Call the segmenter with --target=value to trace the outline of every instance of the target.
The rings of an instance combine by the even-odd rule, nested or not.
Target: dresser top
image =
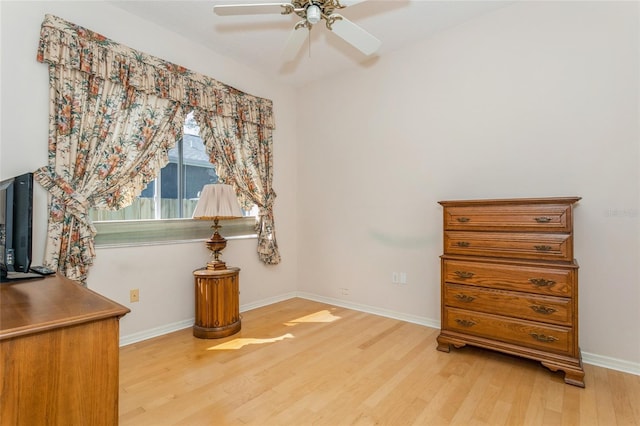
[[[58,275],[53,275],[43,279],[28,281],[17,281],[13,283],[3,283],[0,287],[0,340],[98,320],[111,317],[121,317],[131,310],[98,294],[68,279]]]
[[[573,196],[571,197],[558,197],[536,198],[520,198],[498,199],[486,199],[464,200],[455,200],[439,201],[438,203],[444,206],[470,206],[493,205],[513,205],[536,204],[573,204],[580,200],[582,197]]]

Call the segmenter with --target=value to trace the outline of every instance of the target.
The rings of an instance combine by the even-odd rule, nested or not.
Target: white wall
[[[0,178],[5,178],[47,165],[48,87],[47,66],[36,61],[40,25],[47,12],[98,32],[118,42],[210,76],[248,93],[273,100],[277,127],[274,133],[274,188],[278,196],[275,205],[276,230],[283,262],[276,266],[265,266],[257,259],[255,239],[230,241],[223,255],[228,264],[242,268],[240,306],[250,306],[289,294],[295,290],[297,269],[296,210],[296,154],[294,122],[278,118],[295,116],[294,92],[249,69],[165,30],[101,1],[83,2],[76,1],[18,2],[1,1],[0,5],[1,23],[1,81]],[[121,334],[124,338],[189,322],[194,317],[193,270],[206,264],[209,256],[203,243],[183,244],[97,250],[97,257],[88,277],[88,287],[129,307],[133,311],[121,320]],[[42,263],[46,230],[46,193],[36,184],[34,222],[34,264]],[[140,303],[128,303],[131,288],[140,288]]]
[[[307,136],[299,151],[299,290],[333,299],[422,318],[425,323],[440,320],[439,256],[442,252],[442,212],[437,200],[477,198],[583,196],[575,211],[575,255],[580,267],[580,342],[590,361],[619,362],[640,372],[640,281],[639,126],[638,103],[639,57],[638,2],[523,2],[472,20],[415,45],[380,58],[376,66],[305,87],[298,95],[299,133]],[[407,286],[391,285],[392,271],[407,272]]]
[[[231,240],[223,255],[227,263],[241,267],[241,305],[247,307],[300,293],[433,324],[439,323],[439,258],[441,251],[441,208],[436,202],[443,199],[579,195],[584,197],[575,210],[576,256],[580,265],[580,344],[591,360],[638,370],[640,362],[640,282],[637,261],[640,257],[638,110],[638,3],[522,3],[479,18],[381,58],[373,68],[318,83],[295,93],[226,58],[102,2],[1,2],[0,179],[34,169],[46,164],[47,114],[47,67],[35,61],[40,24],[46,12],[102,33],[121,43],[209,75],[247,92],[274,100],[277,128],[274,137],[277,235],[283,258],[282,264],[272,268],[257,261],[254,240]],[[126,338],[189,321],[193,316],[192,270],[203,265],[208,253],[201,243],[100,250],[89,277],[89,287],[133,309],[121,322],[121,334]],[[36,186],[35,262],[42,258],[46,220],[46,194]],[[392,271],[407,272],[407,286],[390,284]],[[140,288],[141,302],[128,304],[129,288]]]

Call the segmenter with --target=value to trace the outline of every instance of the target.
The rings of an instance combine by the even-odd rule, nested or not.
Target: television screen
[[[0,182],[0,250],[2,257],[2,261],[6,266],[8,271],[23,272],[28,272],[31,265],[32,251],[32,225],[33,203],[33,173],[26,173]]]

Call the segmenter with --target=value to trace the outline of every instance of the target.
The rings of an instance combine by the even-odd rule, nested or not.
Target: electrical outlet
[[[405,272],[400,272],[400,284],[407,284],[407,273]]]
[[[131,289],[130,292],[130,302],[135,303],[135,302],[139,302],[139,289]]]
[[[400,282],[399,277],[399,273],[397,272],[392,272],[392,284],[398,284]]]
[[[343,288],[339,289],[341,290],[341,295],[346,296],[350,295],[349,294],[349,289],[347,288]]]

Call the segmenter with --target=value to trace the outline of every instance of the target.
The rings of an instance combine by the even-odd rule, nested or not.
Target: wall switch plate
[[[130,302],[135,303],[135,302],[139,302],[139,289],[131,289],[130,292]]]

